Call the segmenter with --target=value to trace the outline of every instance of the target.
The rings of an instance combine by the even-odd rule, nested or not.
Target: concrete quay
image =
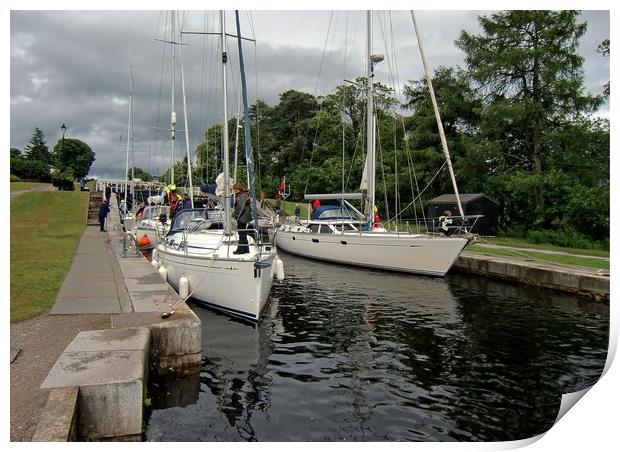
[[[149,373],[165,376],[194,374],[200,371],[202,352],[201,321],[159,275],[146,259],[125,239],[113,195],[106,234],[97,227],[89,226],[82,237],[73,263],[50,314],[61,315],[96,313],[110,314],[111,330],[81,331],[62,353],[39,388],[50,392],[35,431],[32,441],[67,441],[84,439],[125,440],[142,440],[143,409]],[[170,311],[172,305],[175,313],[166,319],[161,314]]]
[[[593,268],[561,265],[524,258],[491,256],[464,252],[457,259],[453,266],[453,270],[511,282],[571,293],[591,298],[597,301],[609,302],[610,290],[610,283],[609,272],[602,273]]]

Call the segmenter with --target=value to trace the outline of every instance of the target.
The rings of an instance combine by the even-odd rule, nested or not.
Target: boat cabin
[[[172,222],[169,233],[173,233],[190,229],[194,231],[201,230],[208,230],[223,229],[223,213],[222,209],[216,208],[211,208],[207,209],[201,208],[195,208],[193,209],[185,209],[176,214]]]

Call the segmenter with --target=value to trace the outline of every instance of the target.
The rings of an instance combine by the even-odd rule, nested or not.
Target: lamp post
[[[62,157],[64,150],[64,141],[65,133],[67,128],[65,124],[63,123],[61,127],[62,135],[61,144],[61,148],[60,153]],[[61,178],[59,182],[59,190],[63,190],[64,184],[64,168],[61,172]]]

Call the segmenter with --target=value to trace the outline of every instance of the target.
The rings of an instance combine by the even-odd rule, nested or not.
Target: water
[[[151,441],[501,441],[527,438],[548,430],[556,418],[562,393],[578,391],[594,384],[602,372],[606,358],[609,329],[609,307],[556,292],[500,283],[464,275],[452,275],[440,279],[349,268],[283,255],[287,277],[283,283],[275,284],[265,317],[257,329],[195,306],[203,325],[204,359],[200,375],[167,382],[157,382],[149,388],[152,405],[147,421],[145,439]]]

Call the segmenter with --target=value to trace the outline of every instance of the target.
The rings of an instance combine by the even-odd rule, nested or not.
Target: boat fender
[[[151,266],[155,269],[157,270],[159,265],[157,260],[154,257],[151,261]]]
[[[276,257],[274,261],[276,270],[276,276],[279,282],[280,281],[284,280],[284,268],[283,261],[278,257]]]
[[[188,297],[189,295],[189,282],[188,278],[184,275],[180,278],[179,283],[179,296],[184,299]]]
[[[149,246],[151,242],[146,234],[144,234],[139,240],[138,242],[141,247],[145,247]]]
[[[167,282],[167,272],[166,268],[162,265],[159,269],[158,272],[162,278],[163,280]]]
[[[157,248],[153,249],[152,254],[152,260],[157,260],[157,249],[155,249]]]

